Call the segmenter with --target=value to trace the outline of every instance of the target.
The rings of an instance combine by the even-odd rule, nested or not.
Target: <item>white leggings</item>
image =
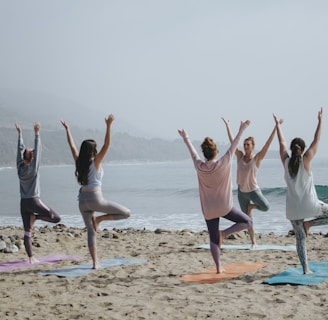
[[[296,246],[299,259],[303,269],[303,271],[307,270],[308,268],[307,250],[306,245],[306,234],[303,225],[304,220],[300,220],[291,220],[291,224],[292,224],[296,239]],[[321,202],[321,209],[322,215],[319,216],[312,220],[313,224],[312,226],[328,225],[328,204]]]

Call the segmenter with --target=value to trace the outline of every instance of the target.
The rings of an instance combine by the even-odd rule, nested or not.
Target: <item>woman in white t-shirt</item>
[[[290,143],[291,157],[288,153],[285,140],[276,115],[273,116],[276,123],[280,149],[280,155],[282,163],[284,167],[284,175],[287,186],[286,203],[286,218],[291,221],[295,234],[297,251],[304,274],[312,273],[308,265],[306,242],[306,238],[310,227],[328,224],[328,205],[319,200],[315,188],[311,167],[311,162],[317,151],[321,133],[322,115],[322,107],[318,114],[318,122],[313,141],[305,152],[305,143],[303,139],[299,138],[294,138]]]

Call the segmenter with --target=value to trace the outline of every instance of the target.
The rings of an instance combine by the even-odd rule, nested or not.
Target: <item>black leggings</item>
[[[222,217],[230,221],[234,222],[234,224],[224,230],[224,234],[226,237],[233,233],[248,229],[253,225],[252,219],[240,210],[234,207],[233,207],[229,213]],[[219,226],[220,218],[214,218],[216,219],[206,220],[206,222],[210,239],[210,250],[214,261],[217,267],[221,265],[220,258],[220,249],[218,246],[220,239]]]
[[[32,239],[31,241],[32,233],[31,216],[35,214],[35,219],[49,222],[54,223],[58,223],[61,219],[59,215],[54,211],[50,208],[48,208],[38,197],[36,198],[21,199],[20,208],[21,206],[21,214],[23,222],[24,232],[24,243],[27,255],[31,258],[33,256],[32,251]]]

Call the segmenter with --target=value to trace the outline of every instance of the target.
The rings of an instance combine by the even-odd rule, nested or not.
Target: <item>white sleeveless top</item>
[[[288,163],[290,158],[287,158],[284,164],[285,173],[284,177],[287,185],[286,206],[286,215],[287,219],[292,220],[297,220],[311,218],[318,216],[321,212],[321,206],[314,186],[312,172],[306,172],[304,167],[303,158],[301,160],[298,172],[296,176],[292,178],[289,173],[288,168]]]
[[[89,168],[88,180],[88,184],[82,187],[82,191],[84,189],[94,189],[101,188],[103,175],[103,170],[101,166],[98,172],[94,164],[94,161],[92,161]]]

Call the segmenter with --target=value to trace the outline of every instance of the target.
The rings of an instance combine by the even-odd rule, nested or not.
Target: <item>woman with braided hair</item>
[[[318,122],[313,141],[306,151],[305,141],[300,138],[294,138],[290,143],[291,157],[288,153],[285,140],[280,127],[280,123],[275,115],[273,115],[276,124],[279,143],[281,160],[284,167],[285,179],[287,185],[286,204],[286,218],[291,221],[295,234],[297,251],[299,259],[303,269],[304,274],[312,273],[308,265],[306,242],[306,238],[310,227],[328,224],[328,204],[324,203],[318,199],[313,180],[311,166],[311,162],[317,151],[321,133],[322,115],[322,107],[318,113]]]

